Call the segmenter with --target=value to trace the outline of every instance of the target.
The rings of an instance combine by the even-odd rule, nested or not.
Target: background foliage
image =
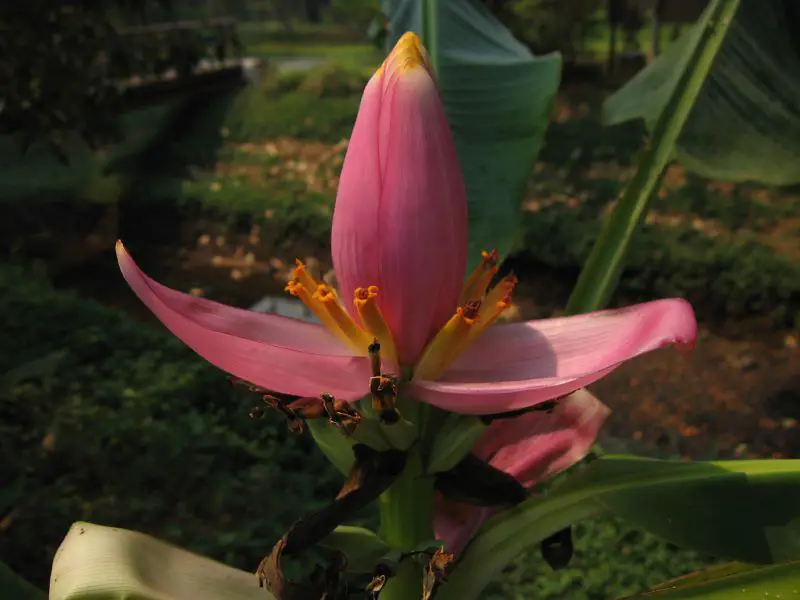
[[[174,67],[181,74],[188,74],[201,58],[223,58],[229,50],[226,31],[209,39],[207,31],[193,30],[164,31],[160,33],[125,35],[127,29],[152,23],[178,20],[170,0],[92,0],[76,2],[59,2],[52,0],[31,0],[26,2],[5,3],[0,10],[0,128],[0,134],[19,133],[25,147],[37,139],[46,138],[64,155],[75,145],[77,137],[95,145],[117,139],[119,133],[114,127],[118,113],[123,107],[123,84],[135,75],[141,78],[161,74]]]

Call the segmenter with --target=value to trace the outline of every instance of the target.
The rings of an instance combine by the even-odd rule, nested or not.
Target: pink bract
[[[514,477],[528,488],[553,476],[576,464],[589,452],[603,423],[610,412],[608,408],[587,391],[582,389],[561,400],[551,412],[534,411],[512,419],[493,421],[474,448],[474,453],[483,460]],[[449,551],[459,553],[479,529],[483,522],[493,514],[493,509],[460,504],[439,498],[437,502],[434,522],[436,537],[444,541]]]
[[[368,360],[362,357],[356,357],[321,326],[275,315],[267,315],[232,307],[172,290],[147,277],[138,267],[122,245],[117,243],[117,256],[122,273],[131,288],[168,329],[202,357],[224,371],[258,386],[283,393],[315,397],[324,390],[342,399],[354,400],[364,395],[366,383],[371,375]]]
[[[335,206],[332,229],[332,255],[341,297],[352,312],[353,290],[372,285],[379,287],[378,304],[394,337],[401,363],[412,365],[427,343],[455,311],[466,268],[467,232],[466,194],[455,148],[436,85],[421,48],[408,47],[414,40],[403,38],[366,87],[343,165]]]
[[[415,397],[446,410],[463,413],[480,414],[517,410],[568,394],[605,376],[624,362],[641,354],[673,344],[686,349],[691,348],[696,338],[697,326],[693,310],[687,302],[679,299],[666,299],[631,306],[622,309],[599,311],[581,315],[500,325],[491,328],[461,355],[441,379],[433,382],[414,382],[412,393]]]

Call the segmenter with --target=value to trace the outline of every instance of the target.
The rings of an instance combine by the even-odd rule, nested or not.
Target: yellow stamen
[[[296,259],[296,265],[292,274],[292,279],[296,279],[302,286],[312,294],[320,283],[309,274],[304,263],[298,259]]]
[[[305,265],[302,261],[296,258],[296,265],[292,274],[292,279],[285,288],[286,291],[303,301],[317,319],[333,333],[339,339],[362,355],[366,355],[372,338],[360,329],[339,303],[334,291],[326,285],[320,283],[309,274]]]
[[[416,67],[421,66],[425,67],[428,71],[432,71],[427,53],[418,36],[412,32],[406,32],[398,41],[383,63],[376,72],[376,75],[382,76],[387,67],[387,64],[391,64],[390,71],[400,74],[407,72]]]
[[[373,338],[360,328],[340,304],[333,289],[326,285],[320,283],[317,287],[312,297],[316,301],[320,303],[335,322],[338,327],[348,339],[351,346],[357,350],[360,354],[366,355]]]
[[[468,277],[463,286],[459,299],[459,305],[463,307],[467,302],[481,299],[485,293],[489,284],[498,271],[497,265],[499,258],[497,251],[493,249],[489,252],[485,251],[482,252],[482,261],[473,271]]]
[[[453,316],[437,334],[424,351],[415,368],[414,375],[414,380],[435,380],[447,369],[472,340],[471,332],[479,318],[480,301],[472,301],[459,308]]]
[[[391,362],[397,363],[397,356],[396,349],[391,331],[385,321],[375,299],[378,297],[379,289],[375,286],[370,286],[367,288],[357,288],[354,293],[354,304],[361,319],[362,324],[367,331],[379,340],[381,350]]]
[[[322,303],[318,302],[298,280],[290,280],[285,288],[286,291],[303,302],[317,319],[332,333],[341,341],[348,346],[352,346],[351,341],[345,333],[341,329]]]
[[[487,295],[485,302],[482,305],[479,312],[479,322],[473,329],[471,333],[472,337],[476,337],[497,320],[501,313],[511,305],[511,297],[518,280],[513,273],[508,275],[495,285]]]

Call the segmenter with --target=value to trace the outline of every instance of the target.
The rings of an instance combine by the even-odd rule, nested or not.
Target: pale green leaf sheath
[[[140,600],[273,600],[273,596],[260,586],[255,574],[235,569],[140,533],[82,522],[73,525],[56,553],[51,574],[49,600],[97,600],[126,598]]]

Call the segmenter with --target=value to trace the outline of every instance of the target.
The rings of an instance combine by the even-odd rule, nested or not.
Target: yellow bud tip
[[[427,52],[424,47],[419,37],[414,32],[407,32],[400,37],[395,46],[377,72],[379,75],[390,65],[389,69],[398,74],[402,74],[415,68],[421,66],[430,72],[432,71]]]

